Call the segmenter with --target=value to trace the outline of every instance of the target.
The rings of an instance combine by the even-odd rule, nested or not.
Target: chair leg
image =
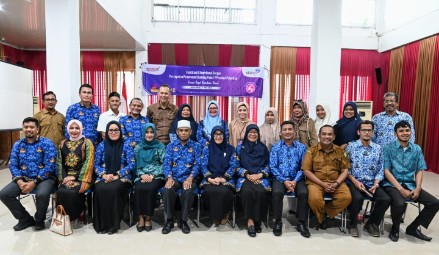
[[[197,203],[198,201],[197,206],[197,219],[196,224],[197,228],[199,228],[200,222],[200,214],[201,204],[200,206],[201,202],[201,195],[199,194],[197,194],[197,201],[198,199]]]
[[[232,207],[232,221],[231,225],[229,220],[229,224],[230,224],[232,228],[235,228],[236,224],[235,219],[236,221],[236,195],[233,200]]]

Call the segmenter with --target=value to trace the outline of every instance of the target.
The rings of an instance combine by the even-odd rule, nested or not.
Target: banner
[[[150,94],[157,94],[160,86],[164,84],[169,85],[172,89],[172,94],[177,95],[227,96],[256,97],[261,98],[263,90],[263,69],[259,67],[230,67],[182,66],[142,64],[142,76],[144,89]]]

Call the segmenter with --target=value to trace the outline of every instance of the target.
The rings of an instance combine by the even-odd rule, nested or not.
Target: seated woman
[[[362,120],[357,110],[357,105],[353,102],[346,102],[343,108],[343,117],[337,121],[334,127],[335,137],[334,144],[338,145],[344,150],[350,142],[354,141],[359,139],[359,136],[357,132],[357,128],[359,124],[360,124]]]
[[[85,197],[84,193],[89,189],[92,183],[94,156],[94,145],[90,140],[84,137],[82,133],[83,129],[83,124],[78,120],[74,119],[68,122],[67,129],[70,138],[62,141],[59,148],[57,158],[58,175],[59,187],[56,193],[56,204],[63,206],[71,221],[78,219],[85,208]]]
[[[216,126],[220,126],[223,128],[226,142],[227,142],[229,138],[229,134],[228,127],[226,123],[220,116],[220,112],[219,105],[217,101],[211,100],[213,101],[208,102],[206,106],[206,114],[202,120],[199,123],[197,131],[197,137],[198,141],[201,145],[205,145],[207,142],[211,141],[211,136],[212,128]]]
[[[204,188],[204,196],[210,209],[210,215],[216,227],[220,224],[226,224],[228,220],[228,212],[232,209],[233,195],[235,191],[235,181],[233,177],[234,173],[233,168],[230,167],[230,162],[235,150],[233,146],[229,145],[225,137],[225,132],[222,126],[216,126],[212,128],[210,144],[204,147],[203,154],[204,155],[202,165],[203,179],[200,187]]]
[[[94,213],[93,218],[94,228],[96,232],[103,234],[107,233],[111,235],[117,232],[120,227],[120,222],[122,218],[124,208],[128,199],[128,194],[131,187],[132,177],[132,172],[135,168],[135,163],[134,152],[132,148],[128,143],[124,143],[121,133],[121,125],[116,121],[110,121],[106,127],[105,140],[98,145],[96,152],[94,165],[97,178],[95,184],[95,188],[93,200],[93,205]]]
[[[270,152],[271,150],[272,145],[273,145],[280,140],[280,127],[278,121],[278,113],[276,109],[274,108],[268,108],[265,113],[265,122],[260,126],[261,142],[265,144]]]
[[[176,117],[171,126],[169,135],[170,139],[171,142],[176,140],[178,139],[177,134],[177,129],[178,121],[183,120],[187,120],[190,122],[191,128],[192,131],[190,136],[190,140],[197,142],[197,134],[198,124],[195,120],[193,116],[191,106],[188,104],[182,104],[179,108]]]
[[[243,102],[239,102],[236,106],[237,111],[235,119],[230,122],[229,125],[229,144],[230,144],[236,148],[242,141],[244,138],[245,131],[247,126],[254,123],[248,118],[249,114],[248,109],[249,107],[247,103]]]
[[[270,183],[268,178],[270,174],[269,163],[269,153],[267,148],[264,144],[260,142],[260,135],[258,126],[254,124],[250,124],[246,129],[243,143],[238,145],[231,164],[236,171],[239,177],[237,184],[237,190],[240,194],[244,212],[244,216],[247,221],[248,231],[248,235],[251,237],[255,237],[257,233],[261,233],[261,220],[267,213],[268,206],[271,189]]]
[[[295,100],[293,103],[293,111],[291,120],[294,124],[294,128],[296,132],[296,136],[301,143],[305,145],[307,149],[318,144],[318,139],[314,121],[309,117],[309,113],[305,102],[301,100]]]
[[[152,229],[151,219],[153,215],[157,197],[157,193],[160,188],[164,186],[163,164],[166,147],[156,139],[156,129],[155,125],[151,123],[147,123],[142,128],[142,142],[136,146],[134,150],[136,158],[135,186],[134,201],[135,215],[138,215],[139,219],[137,229],[140,233],[144,230],[149,231]]]

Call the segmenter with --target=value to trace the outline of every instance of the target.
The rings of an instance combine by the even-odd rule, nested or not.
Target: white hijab
[[[317,116],[315,122],[315,126],[317,133],[318,133],[321,127],[325,125],[332,125],[330,122],[331,117],[331,113],[330,109],[328,105],[324,103],[317,103],[316,105],[316,109],[319,105],[325,110],[326,114],[325,117],[322,119],[318,117]]]
[[[83,134],[83,129],[84,129],[82,124],[83,123],[78,120],[74,119],[73,119],[69,121],[67,125],[67,130],[69,130],[70,126],[74,123],[75,123],[79,126],[80,130],[80,135],[76,138],[75,139],[71,137],[68,139],[71,141],[77,141],[84,137]]]

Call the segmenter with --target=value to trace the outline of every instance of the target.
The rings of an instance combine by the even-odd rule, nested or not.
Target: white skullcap
[[[182,128],[191,128],[190,121],[186,120],[181,120],[179,121],[178,122],[177,129]]]

